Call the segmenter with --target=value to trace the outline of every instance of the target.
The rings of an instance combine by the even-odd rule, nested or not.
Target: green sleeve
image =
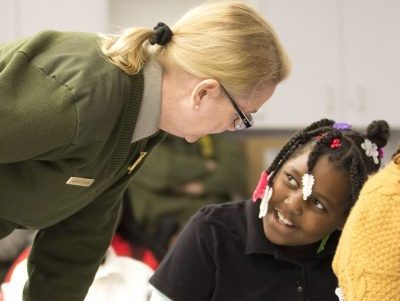
[[[29,278],[24,290],[24,301],[42,301],[46,300],[69,301],[83,301],[94,278],[95,274],[106,251],[113,235],[121,204],[120,200],[123,188],[121,187],[111,188],[78,212],[64,220],[39,232],[35,238],[28,263]]]
[[[8,46],[12,49],[1,46],[0,51],[0,139],[1,143],[0,152],[0,164],[22,161],[38,157],[55,158],[66,148],[71,144],[76,132],[76,114],[71,93],[67,87],[58,83],[55,79],[47,76],[39,69],[32,65],[24,53],[11,51],[15,46]]]

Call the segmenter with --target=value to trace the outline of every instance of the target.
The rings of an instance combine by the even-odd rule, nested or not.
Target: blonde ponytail
[[[134,74],[140,71],[150,56],[146,46],[149,42],[147,41],[154,35],[154,30],[143,28],[133,28],[125,30],[120,36],[109,36],[104,39],[101,46],[101,49],[105,56],[114,64],[129,74]]]

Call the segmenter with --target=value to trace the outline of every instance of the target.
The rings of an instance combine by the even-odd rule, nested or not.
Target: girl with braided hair
[[[322,119],[295,134],[281,150],[269,168],[263,172],[259,184],[253,194],[253,200],[234,202],[204,207],[187,224],[174,246],[168,253],[150,280],[151,284],[155,287],[153,300],[194,301],[223,300],[237,301],[282,300],[318,300],[337,301],[337,280],[332,270],[331,265],[342,227],[366,179],[380,168],[383,153],[382,148],[386,145],[389,134],[389,125],[383,120],[371,122],[364,134],[355,130],[348,124]]]

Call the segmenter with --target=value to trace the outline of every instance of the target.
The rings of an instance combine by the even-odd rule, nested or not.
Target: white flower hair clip
[[[273,191],[272,187],[268,186],[267,186],[266,190],[263,196],[262,200],[260,204],[259,213],[259,218],[263,218],[266,214],[268,210],[268,204],[270,199],[271,199],[273,192]]]
[[[312,191],[312,188],[315,182],[315,179],[313,175],[309,173],[305,173],[302,178],[302,188],[303,200],[307,200],[307,198],[311,195]]]
[[[365,153],[367,157],[372,157],[374,161],[375,164],[379,164],[379,162],[378,158],[380,154],[379,153],[377,145],[368,139],[365,139],[363,143],[361,144],[361,148],[365,150]]]

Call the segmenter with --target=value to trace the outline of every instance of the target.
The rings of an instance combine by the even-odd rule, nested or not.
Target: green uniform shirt
[[[35,239],[29,260],[29,280],[24,292],[24,300],[36,301],[53,300],[77,301],[83,300],[111,239],[120,208],[120,199],[134,171],[128,175],[127,169],[140,155],[142,151],[148,152],[164,137],[164,133],[131,142],[142,99],[144,81],[142,72],[131,77],[106,60],[99,50],[99,39],[96,35],[80,33],[43,32],[31,38],[0,46],[0,237],[4,237],[17,227],[40,230]]]

